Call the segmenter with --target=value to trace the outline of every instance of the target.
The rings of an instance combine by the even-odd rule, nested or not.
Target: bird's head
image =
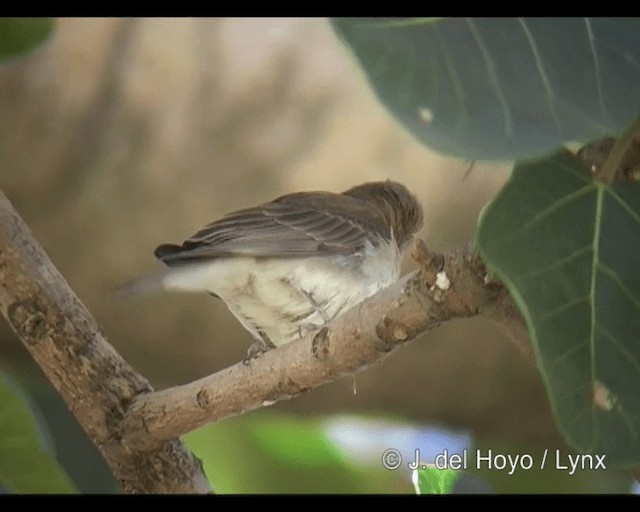
[[[384,181],[365,183],[354,187],[342,193],[366,201],[375,206],[381,213],[387,221],[395,237],[398,246],[402,248],[411,240],[413,236],[423,225],[423,210],[419,201],[403,184],[389,180]]]

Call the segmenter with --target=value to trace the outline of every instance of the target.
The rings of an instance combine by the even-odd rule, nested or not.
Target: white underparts
[[[241,257],[221,258],[171,269],[162,279],[163,287],[168,290],[212,293],[220,297],[243,325],[257,338],[266,336],[276,346],[292,341],[310,332],[316,331],[336,316],[397,280],[400,274],[400,257],[397,245],[393,242],[376,247],[369,245],[362,253],[348,256],[323,256],[303,258],[267,258]]]

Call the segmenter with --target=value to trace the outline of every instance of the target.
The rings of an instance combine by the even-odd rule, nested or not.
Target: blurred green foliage
[[[49,38],[54,26],[52,18],[0,18],[0,64],[6,61],[29,52],[39,47]]]
[[[460,471],[446,468],[440,469],[428,466],[416,469],[413,475],[414,484],[417,494],[451,494],[455,483],[461,475]]]
[[[68,476],[55,459],[47,428],[41,416],[37,413],[16,384],[0,373],[0,485],[10,492],[17,493],[72,493],[77,491]]]
[[[185,443],[203,462],[206,474],[217,493],[412,493],[411,483],[405,474],[386,470],[379,461],[374,466],[351,461],[327,439],[323,426],[324,418],[305,418],[268,411],[258,411],[245,416],[231,419],[219,424],[207,426],[183,436]]]

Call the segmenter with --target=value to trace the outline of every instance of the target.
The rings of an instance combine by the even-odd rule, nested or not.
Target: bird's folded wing
[[[344,195],[318,192],[287,195],[265,204],[232,213],[215,222],[205,226],[181,245],[165,244],[158,247],[155,252],[157,258],[169,265],[204,259],[238,255],[265,257],[304,257],[325,254],[349,254],[362,250],[368,240],[374,244],[380,236],[389,237],[389,228],[380,212],[364,201]]]

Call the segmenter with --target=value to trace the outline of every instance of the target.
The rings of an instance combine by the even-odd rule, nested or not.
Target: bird
[[[391,180],[362,183],[341,193],[317,191],[291,193],[262,204],[232,212],[200,229],[181,244],[164,243],[154,250],[155,257],[167,266],[168,270],[133,280],[120,289],[120,295],[133,295],[162,291],[174,291],[207,293],[220,299],[255,340],[248,352],[250,358],[318,331],[336,317],[399,279],[402,254],[423,224],[423,210],[420,201],[404,185]]]

